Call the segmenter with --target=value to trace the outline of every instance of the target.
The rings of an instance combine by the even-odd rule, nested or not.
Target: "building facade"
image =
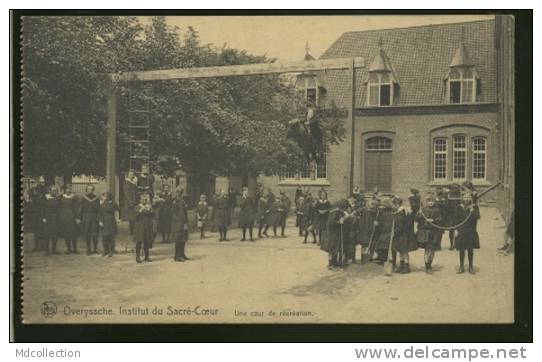
[[[487,200],[513,199],[513,143],[513,94],[508,93],[513,90],[513,18],[497,18],[491,20],[393,29],[343,33],[320,58],[361,57],[365,58],[365,67],[356,69],[354,78],[355,102],[351,108],[351,74],[347,71],[327,71],[303,82],[312,86],[305,93],[318,101],[318,108],[326,107],[333,103],[340,108],[353,109],[354,120],[345,120],[347,134],[343,143],[331,147],[323,164],[318,165],[317,172],[310,173],[302,170],[274,178],[264,178],[264,184],[292,192],[295,185],[327,189],[329,197],[334,200],[345,197],[354,185],[368,191],[376,189],[406,196],[412,187],[425,191],[450,183],[469,181],[482,190],[500,181],[506,186],[488,194]]]

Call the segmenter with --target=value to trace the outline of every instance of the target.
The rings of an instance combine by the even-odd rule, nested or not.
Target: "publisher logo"
[[[43,303],[42,302],[41,309],[40,307],[42,315],[46,318],[50,318],[57,314],[57,307],[55,303],[50,301],[48,301]]]

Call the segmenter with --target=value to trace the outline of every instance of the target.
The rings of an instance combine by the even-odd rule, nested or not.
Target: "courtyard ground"
[[[286,238],[262,238],[253,243],[240,241],[240,230],[234,229],[227,235],[232,241],[219,243],[217,233],[209,233],[203,241],[195,233],[190,235],[187,253],[192,259],[181,264],[172,260],[174,245],[156,243],[152,251],[153,263],[136,264],[133,252],[117,254],[111,258],[86,254],[45,256],[42,252],[32,252],[32,234],[25,235],[24,250],[24,323],[31,323],[247,323],[509,323],[513,321],[513,256],[498,255],[497,248],[503,241],[504,225],[495,208],[483,207],[479,230],[482,248],[475,251],[476,275],[457,274],[458,252],[445,249],[437,253],[434,264],[435,273],[429,276],[424,272],[423,251],[419,250],[411,254],[412,274],[384,276],[382,267],[371,263],[349,266],[346,270],[332,271],[327,269],[327,255],[312,244],[302,244],[290,219]],[[134,248],[124,231],[119,236],[118,251]],[[84,241],[79,239],[79,251],[85,251]],[[443,247],[448,245],[448,237],[444,236]],[[64,251],[64,243],[59,241],[60,251]]]

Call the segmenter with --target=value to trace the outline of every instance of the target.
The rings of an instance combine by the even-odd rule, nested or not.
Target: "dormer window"
[[[451,104],[463,104],[476,102],[478,93],[480,92],[480,85],[478,76],[473,64],[470,60],[466,49],[464,45],[461,43],[455,54],[449,67],[448,73],[445,78],[446,86],[446,101]]]
[[[394,102],[395,97],[397,97],[399,88],[397,80],[394,74],[394,71],[390,61],[383,49],[381,47],[378,53],[373,60],[368,69],[369,73],[367,81],[367,93],[366,102],[368,107],[379,107],[392,106]]]
[[[459,104],[468,103],[472,103],[476,101],[476,90],[477,82],[473,71],[468,68],[457,68],[452,70],[451,68],[448,79],[448,85],[449,103]]]
[[[369,76],[368,87],[368,106],[389,106],[393,103],[391,101],[393,98],[393,86],[391,81],[391,77],[386,73],[374,73]]]

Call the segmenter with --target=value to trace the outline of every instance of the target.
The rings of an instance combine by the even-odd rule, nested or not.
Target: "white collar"
[[[91,199],[87,197],[86,193],[83,197],[87,200],[92,202],[96,200],[97,198],[96,194],[95,196],[94,194],[94,198]]]
[[[48,193],[45,195],[46,199],[56,199],[57,197],[52,196],[52,195]]]
[[[71,199],[73,198],[75,194],[71,193],[73,194],[67,195],[69,194],[64,194],[62,195],[64,198]]]

